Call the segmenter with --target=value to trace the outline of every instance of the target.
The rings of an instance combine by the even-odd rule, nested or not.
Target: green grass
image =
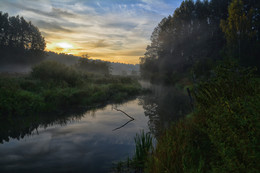
[[[153,150],[153,138],[151,134],[150,133],[146,133],[143,131],[141,131],[138,135],[137,133],[134,139],[135,143],[135,151],[133,157],[131,158],[128,157],[126,161],[121,161],[117,162],[115,166],[113,171],[116,172],[126,172],[124,173],[133,172],[142,172],[146,166],[146,162],[147,162],[150,155]]]
[[[119,102],[138,94],[141,92],[141,87],[136,80],[126,77],[119,77],[95,75],[84,73],[56,62],[46,61],[34,67],[29,75],[20,76],[4,75],[0,75],[0,117],[5,118],[15,116],[23,116],[48,112],[66,110],[66,109],[80,106],[87,107],[104,104],[110,102]]]
[[[152,152],[153,148],[153,139],[150,133],[144,133],[144,131],[143,130],[140,134],[136,134],[136,137],[134,138],[135,142],[135,153],[133,158],[132,161],[133,166],[137,169],[143,170],[145,166],[145,162],[147,161],[148,155]]]

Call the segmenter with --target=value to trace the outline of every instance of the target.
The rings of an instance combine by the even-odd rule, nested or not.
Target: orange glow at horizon
[[[61,53],[70,54],[76,56],[81,56],[87,54],[90,56],[90,59],[97,60],[107,61],[111,62],[129,64],[139,64],[139,57],[141,56],[131,56],[113,55],[115,54],[108,56],[109,53],[105,51],[99,52],[90,52],[80,51],[80,50],[79,46],[68,41],[56,41],[58,42],[47,43],[46,46],[46,51],[51,51],[57,53]]]
[[[150,37],[154,29],[163,18],[173,14],[175,8],[179,7],[183,0],[176,0],[172,1],[166,0],[145,0],[133,1],[129,0],[119,1],[109,0],[111,1],[73,0],[68,0],[64,1],[56,0],[40,0],[36,1],[30,0],[0,0],[0,7],[11,16],[22,16],[28,22],[30,21],[34,26],[38,28],[45,40],[46,46],[45,50],[58,53],[70,54],[76,56],[82,56],[87,54],[92,59],[99,59],[104,61],[117,62],[129,64],[140,64],[139,58],[144,56],[147,46],[151,44]]]
[[[79,56],[78,52],[77,52],[74,50],[72,50],[76,47],[75,46],[74,44],[67,41],[58,41],[60,42],[47,43],[46,46],[46,51],[50,51],[58,53],[62,53],[71,54],[78,56]]]

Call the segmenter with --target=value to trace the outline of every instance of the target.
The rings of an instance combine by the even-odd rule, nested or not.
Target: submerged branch
[[[135,119],[123,111],[119,109],[115,108],[112,109],[116,109],[114,110],[119,111],[123,113],[131,119],[133,120]]]

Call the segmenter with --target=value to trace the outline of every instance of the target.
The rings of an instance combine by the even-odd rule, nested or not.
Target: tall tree
[[[226,2],[223,6],[215,1],[198,1],[186,0],[182,2],[179,8],[175,10],[173,15],[163,19],[154,30],[154,31],[151,37],[151,45],[147,46],[147,50],[144,57],[141,58],[141,74],[150,74],[151,78],[164,78],[163,81],[167,83],[175,83],[179,76],[189,73],[194,64],[202,62],[206,59],[210,59],[215,60],[219,58],[219,53],[224,40],[220,38],[224,36],[219,28],[219,22],[222,15],[216,16],[213,9],[215,8],[227,9]]]
[[[229,5],[228,10],[228,17],[226,20],[222,20],[220,25],[223,32],[224,32],[227,44],[226,45],[226,52],[228,57],[237,58],[240,63],[244,65],[257,65],[259,68],[259,47],[260,49],[259,42],[259,32],[258,27],[259,21],[257,21],[257,17],[260,16],[258,12],[251,7],[249,8],[250,3],[245,5],[242,0],[233,0],[231,4]]]
[[[245,4],[239,5],[240,1],[236,0],[238,5],[234,5],[234,0],[231,4],[231,0],[220,0],[202,1],[198,0],[195,2],[191,0],[186,0],[175,10],[173,15],[163,19],[154,30],[151,39],[151,44],[147,47],[145,55],[140,60],[141,76],[150,76],[150,79],[161,78],[156,81],[162,81],[173,84],[182,76],[187,76],[191,72],[196,76],[207,77],[210,73],[211,66],[218,60],[224,58],[223,52],[228,52],[223,49],[227,39],[227,49],[230,55],[238,57],[241,56],[241,63],[245,65],[259,65],[259,52],[260,48],[259,43],[260,16],[259,11],[259,6],[260,2],[255,0],[245,0]]]

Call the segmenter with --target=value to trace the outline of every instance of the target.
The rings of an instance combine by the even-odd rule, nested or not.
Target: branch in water
[[[129,123],[135,119],[132,119],[126,122],[126,123],[119,127],[112,130],[113,131],[117,130],[125,126]]]
[[[133,120],[135,119],[123,111],[119,109],[115,108],[113,108],[117,111],[119,111],[123,113],[131,119]]]

